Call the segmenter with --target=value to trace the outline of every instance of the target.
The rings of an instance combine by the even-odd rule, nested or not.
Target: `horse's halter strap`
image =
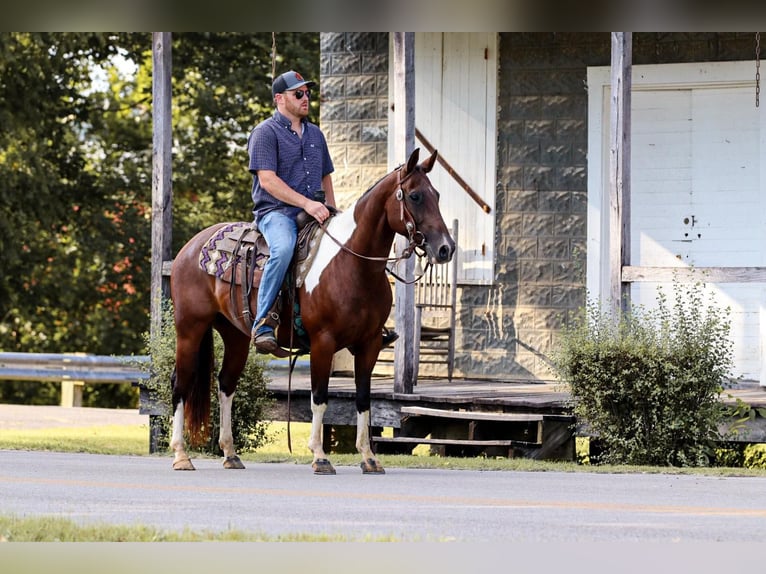
[[[410,176],[412,172],[408,173],[404,178],[401,178],[401,166],[397,169],[400,177],[395,195],[400,205],[400,219],[404,224],[408,234],[409,243],[403,252],[403,258],[409,257],[419,246],[422,249],[426,242],[425,236],[417,229],[414,216],[406,205],[404,192],[402,185]],[[419,240],[415,239],[419,236]]]

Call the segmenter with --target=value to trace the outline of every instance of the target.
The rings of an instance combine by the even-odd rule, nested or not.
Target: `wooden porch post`
[[[150,336],[153,340],[161,335],[162,319],[162,301],[170,296],[170,286],[169,277],[163,276],[163,262],[172,260],[171,236],[172,232],[172,154],[171,71],[172,67],[171,50],[171,32],[153,32],[152,37],[153,64],[152,75],[153,154],[152,177],[152,240],[151,263],[150,308]],[[165,432],[159,414],[156,410],[156,396],[147,389],[141,386],[139,405],[141,414],[150,414],[150,426],[149,453],[158,452],[160,443],[164,441]]]
[[[414,51],[414,32],[393,32],[394,81],[393,92],[394,107],[393,111],[394,123],[392,168],[405,161],[415,145],[415,120]],[[395,288],[395,326],[400,338],[395,342],[394,357],[394,393],[412,393],[417,377],[417,366],[414,361],[414,346],[418,344],[414,339],[414,286],[397,281]],[[397,274],[409,281],[414,280],[414,256],[397,265]],[[403,237],[397,236],[394,246],[395,253],[400,254],[408,243]]]
[[[153,32],[152,36],[153,50],[153,83],[152,87],[153,139],[152,216],[151,294],[150,299],[150,338],[160,335],[162,312],[162,299],[169,297],[169,279],[162,276],[162,263],[171,259],[172,213],[172,177],[171,150],[172,144],[171,115],[171,32]]]
[[[611,37],[611,90],[610,127],[609,244],[609,305],[616,319],[628,306],[630,294],[630,283],[623,282],[622,267],[630,265],[630,148],[632,65],[632,33],[612,32]]]

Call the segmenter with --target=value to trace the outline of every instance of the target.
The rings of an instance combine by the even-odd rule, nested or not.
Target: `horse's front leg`
[[[330,348],[322,349],[318,341],[312,341],[312,350],[310,362],[311,376],[311,406],[312,416],[311,431],[307,447],[313,452],[312,468],[315,474],[322,475],[335,475],[336,471],[328,459],[323,448],[322,432],[324,415],[327,409],[328,399],[329,373],[331,369],[333,353]]]
[[[312,468],[315,474],[324,475],[334,475],[336,472],[326,455],[323,446],[322,434],[324,414],[327,408],[326,392],[323,400],[319,398],[323,402],[317,403],[317,396],[312,392],[311,400],[312,420],[311,431],[308,443],[309,448],[313,454]]]
[[[371,449],[370,438],[371,400],[371,374],[379,352],[379,344],[376,348],[374,343],[370,348],[358,353],[355,357],[355,375],[357,418],[357,430],[356,447],[362,458],[361,467],[363,474],[385,474],[385,470]]]

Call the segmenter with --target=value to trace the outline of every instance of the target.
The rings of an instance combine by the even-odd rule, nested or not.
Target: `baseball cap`
[[[307,81],[296,71],[291,70],[282,74],[275,79],[272,85],[272,95],[274,96],[287,90],[293,90],[305,85],[309,88],[315,87],[316,83],[312,81]]]

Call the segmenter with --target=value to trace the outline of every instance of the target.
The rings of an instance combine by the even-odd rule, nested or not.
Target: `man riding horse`
[[[291,70],[277,77],[272,84],[272,93],[276,108],[273,116],[257,125],[251,132],[248,139],[249,169],[253,176],[252,190],[254,222],[269,246],[270,256],[264,268],[257,299],[257,308],[251,336],[257,352],[267,354],[278,354],[282,351],[276,339],[275,330],[279,323],[279,312],[276,308],[279,293],[292,259],[297,239],[296,217],[303,211],[323,224],[336,209],[332,178],[334,168],[324,135],[318,126],[308,121],[310,90],[317,83],[305,80],[298,72]],[[394,331],[383,331],[383,346],[390,344],[399,336]]]

